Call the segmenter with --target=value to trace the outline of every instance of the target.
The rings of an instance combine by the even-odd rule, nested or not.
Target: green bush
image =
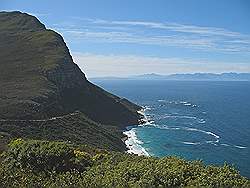
[[[90,158],[88,154],[84,154],[80,151],[74,150],[74,148],[62,142],[53,142],[32,140],[30,141],[25,141],[21,139],[17,139],[13,141],[8,145],[8,151],[4,153],[5,159],[3,160],[3,164],[6,168],[11,169],[15,168],[29,170],[37,173],[42,172],[65,172],[71,170],[76,170],[80,172],[84,170],[88,166],[91,164]]]
[[[0,187],[125,187],[147,187],[151,188],[156,187],[250,187],[250,181],[246,178],[241,176],[237,170],[226,164],[220,167],[216,166],[206,166],[200,161],[188,161],[175,157],[168,157],[160,158],[140,156],[116,152],[109,152],[104,150],[92,149],[85,145],[71,145],[61,142],[54,142],[31,140],[26,140],[18,139],[11,142],[8,149],[3,156],[4,159],[0,166]]]

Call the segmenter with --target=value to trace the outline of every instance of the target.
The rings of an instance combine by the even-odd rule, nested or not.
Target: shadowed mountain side
[[[140,116],[137,112],[140,107],[126,100],[113,95],[96,86],[89,82],[79,68],[73,61],[68,49],[62,37],[57,33],[48,29],[34,17],[24,13],[16,12],[0,12],[0,68],[1,72],[0,77],[0,119],[39,119],[59,116],[73,112],[77,110],[83,112],[86,116],[99,123],[117,125],[123,127],[130,124],[137,124]]]

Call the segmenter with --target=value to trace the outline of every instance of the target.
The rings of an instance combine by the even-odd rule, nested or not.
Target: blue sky
[[[167,74],[176,73],[211,72],[217,73],[226,72],[250,72],[250,1],[246,0],[171,0],[126,0],[122,1],[114,0],[76,0],[72,1],[46,0],[41,1],[27,0],[1,0],[0,5],[0,10],[17,10],[35,15],[48,27],[62,34],[73,56],[74,60],[89,77],[104,76],[125,76],[138,74],[151,73]]]

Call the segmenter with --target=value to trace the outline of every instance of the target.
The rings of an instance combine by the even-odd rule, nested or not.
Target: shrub
[[[183,159],[175,157],[168,157],[160,158],[140,156],[116,152],[109,152],[102,150],[92,149],[86,146],[70,145],[63,142],[54,142],[16,139],[10,143],[8,149],[3,155],[4,160],[0,165],[0,187],[125,187],[181,187],[250,187],[250,181],[246,178],[241,176],[237,170],[226,164],[222,167],[214,166],[206,166],[200,161],[187,161]]]
[[[3,162],[4,166],[10,169],[13,168],[26,169],[38,173],[42,171],[45,172],[64,172],[72,170],[77,170],[81,172],[88,166],[91,164],[89,156],[80,151],[75,150],[70,146],[65,143],[61,142],[53,142],[33,140],[27,141],[20,139],[16,139],[11,142],[8,146],[8,150],[3,154],[5,158]]]

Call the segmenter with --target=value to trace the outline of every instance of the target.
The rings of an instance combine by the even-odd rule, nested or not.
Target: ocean
[[[250,82],[238,81],[186,81],[134,80],[93,80],[94,83],[119,96],[124,97],[144,107],[145,118],[148,122],[141,126],[131,125],[125,133],[130,138],[125,142],[129,148],[128,152],[160,157],[172,155],[181,157],[190,160],[201,160],[206,164],[223,165],[225,162],[232,165],[239,170],[243,176],[250,177]]]

